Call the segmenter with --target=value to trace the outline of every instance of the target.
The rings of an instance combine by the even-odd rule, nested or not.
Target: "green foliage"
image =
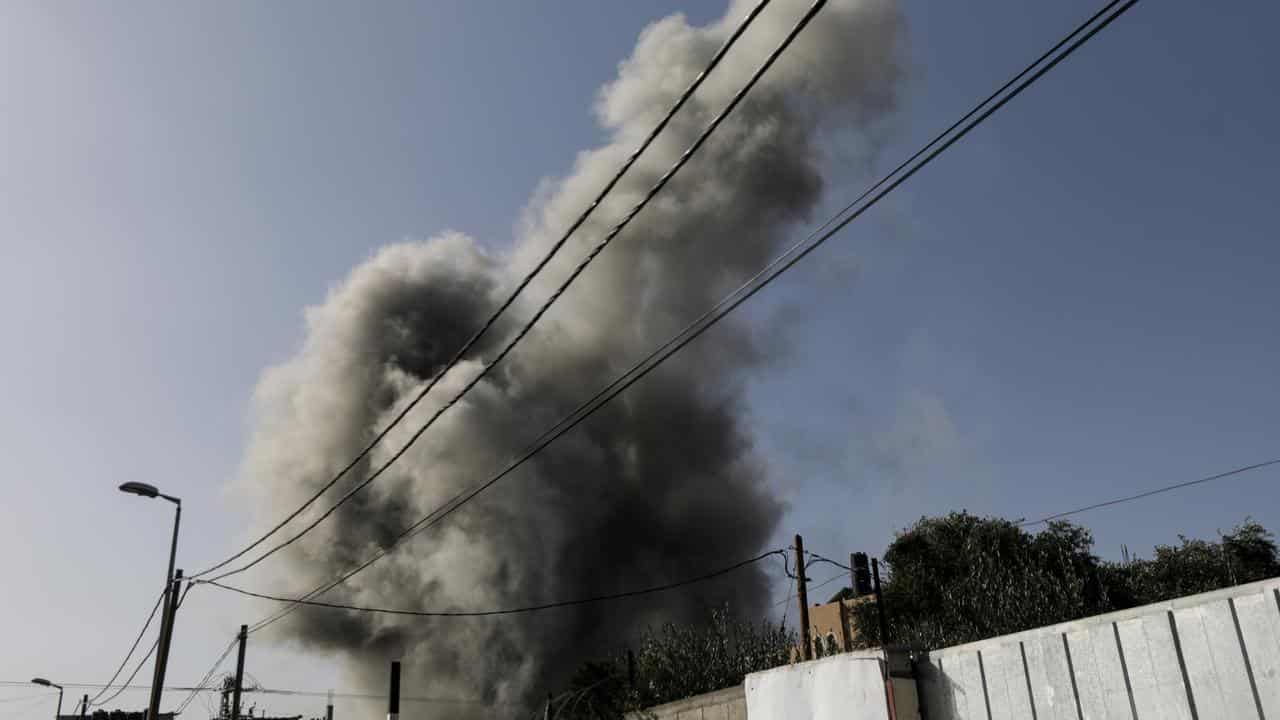
[[[1010,521],[958,512],[941,517],[923,518],[897,536],[884,553],[884,595],[892,641],[935,649],[1280,575],[1280,553],[1270,532],[1249,519],[1215,542],[1181,537],[1178,545],[1156,547],[1152,558],[1122,563],[1103,562],[1093,554],[1093,539],[1088,530],[1069,522],[1055,522],[1032,534]],[[554,717],[575,720],[613,720],[645,708],[740,684],[746,674],[787,664],[798,638],[781,626],[735,620],[727,608],[717,608],[700,624],[685,626],[670,624],[643,633],[630,666],[626,653],[582,665],[554,704]],[[878,606],[872,601],[851,606],[862,646],[879,646]],[[838,653],[840,648],[819,645],[817,657]]]
[[[1115,582],[1123,587],[1128,604],[1121,607],[1145,604],[1175,597],[1203,592],[1280,575],[1280,555],[1271,534],[1258,523],[1248,520],[1222,536],[1218,543],[1179,536],[1180,543],[1176,546],[1156,546],[1152,560],[1139,560],[1117,567]]]
[[[1178,546],[1157,546],[1152,559],[1121,564],[1101,561],[1092,553],[1093,540],[1088,530],[1069,522],[1052,522],[1041,533],[1029,533],[1012,522],[997,518],[980,518],[963,512],[923,519],[898,535],[883,556],[888,573],[884,590],[891,640],[934,649],[1279,575],[1280,557],[1271,535],[1257,522],[1247,521],[1216,542],[1183,538]],[[853,609],[862,645],[880,645],[876,604],[867,602]]]
[[[644,632],[634,654],[635,686],[631,687],[627,656],[624,652],[608,660],[588,662],[578,669],[556,710],[555,717],[576,720],[593,720],[622,717],[625,713],[741,684],[746,674],[786,664],[796,640],[794,634],[780,626],[765,622],[756,623],[735,619],[726,606],[711,611],[705,622],[695,625],[669,624]]]

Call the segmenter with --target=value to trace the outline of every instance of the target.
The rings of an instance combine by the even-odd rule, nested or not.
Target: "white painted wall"
[[[748,720],[887,720],[888,714],[884,671],[880,653],[876,650],[841,654],[819,660],[795,664],[748,675],[745,683]]]
[[[1280,579],[1273,579],[930,652],[918,661],[919,686],[928,720],[997,720],[1021,718],[1040,720],[1247,720],[1280,717]]]

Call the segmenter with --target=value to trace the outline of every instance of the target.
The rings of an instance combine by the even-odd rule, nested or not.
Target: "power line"
[[[819,589],[833,582],[847,576],[843,573],[837,575],[833,576],[809,589],[810,591]]]
[[[90,690],[109,686],[102,683],[82,683],[62,682],[63,687],[69,689],[88,689]],[[188,692],[194,689],[199,689],[192,686],[164,686],[164,691],[169,692]],[[31,686],[30,681],[0,681],[0,687]],[[123,688],[128,691],[150,690],[151,685],[137,685],[129,684]]]
[[[116,692],[106,699],[95,702],[91,701],[89,705],[99,707],[111,702],[123,692],[125,688],[129,686],[142,668],[152,656],[155,652],[159,644],[160,640],[158,635],[156,639],[146,654],[138,663],[130,675]],[[176,601],[176,605],[180,605],[193,586],[188,584],[183,592]],[[70,685],[63,683],[64,687],[70,687]],[[102,693],[98,693],[100,698]]]
[[[1156,495],[1221,479],[1270,466],[1280,464],[1280,458],[1238,468],[1214,475],[1190,481],[1178,483],[1129,496],[1114,499],[1046,516],[1037,520],[1021,522],[1017,524],[1022,527],[1045,523],[1071,515],[1142,499]]]
[[[381,701],[385,702],[388,697],[384,694],[379,694],[344,692],[328,692],[262,688],[244,691],[265,694],[287,696],[312,697],[331,697],[345,699]],[[445,698],[413,696],[400,696],[400,702],[440,704],[482,705],[496,707],[523,707],[523,704],[479,699]]]
[[[816,553],[805,551],[806,555],[812,558],[810,562],[806,564],[806,568],[815,563],[826,563],[841,568],[846,571],[852,572],[852,568],[840,563],[822,556]]]
[[[312,691],[274,688],[244,688],[242,692],[286,696],[317,697],[330,696],[345,699],[386,701],[386,694],[380,694],[345,692]],[[497,706],[521,706],[520,704],[478,699],[452,698],[420,696],[401,696],[401,702],[453,704],[475,704]],[[221,692],[219,687],[208,685],[206,681],[200,685],[186,686],[164,686],[164,692]],[[66,689],[91,689],[109,687],[112,683],[61,683]],[[38,697],[55,697],[57,693],[44,693],[35,695],[28,695],[4,699],[0,699],[0,703]],[[0,687],[28,687],[32,684],[28,681],[0,681]],[[137,691],[150,690],[151,685],[128,685],[125,690]]]
[[[727,574],[785,551],[776,549],[720,569],[691,578],[641,589],[598,595],[589,597],[514,608],[476,611],[423,611],[368,607],[290,598],[259,593],[209,580],[206,584],[252,597],[286,603],[372,613],[426,617],[480,617],[517,614],[609,601],[663,592],[684,586],[707,581]]]
[[[237,644],[239,640],[238,635],[224,650],[203,677],[192,690],[190,694],[179,704],[178,708],[174,711],[174,715],[179,715],[183,712],[199,693],[207,688],[209,682],[231,651]]]
[[[89,704],[94,705],[101,696],[108,692],[112,684],[119,676],[136,650],[142,638],[145,634],[160,607],[164,597],[164,591],[162,590],[157,599],[146,621],[138,634],[129,650],[108,682],[94,697],[89,699]]]
[[[91,706],[101,707],[111,702],[128,688],[141,669],[153,655],[156,650],[159,643],[159,638],[157,638],[143,658],[139,662],[130,675],[125,681],[111,696],[97,702],[91,702]],[[64,684],[64,687],[72,687],[72,685]]]
[[[0,703],[7,703],[31,700],[35,698],[51,698],[57,695],[56,693],[44,692],[45,693],[40,693],[4,698],[0,699]],[[27,685],[31,685],[28,681]]]
[[[493,359],[488,363],[417,430],[404,445],[364,481],[354,487],[323,513],[299,532],[243,566],[217,575],[212,580],[219,580],[248,570],[275,553],[297,541],[380,475],[399,459],[436,420],[474,387],[495,367],[503,360],[586,268],[690,160],[765,74],[825,4],[827,0],[816,1],[743,86],[666,173],[660,177],[640,200],[588,253],[540,307]]]
[[[805,239],[795,244],[709,310],[560,421],[523,454],[495,476],[475,487],[459,494],[412,525],[368,560],[325,586],[320,586],[300,598],[299,602],[331,590],[387,554],[402,540],[428,528],[513,471],[658,366],[842,230],[1042,77],[1133,6],[1138,0],[1113,0],[888,174],[884,176]],[[288,608],[255,625],[250,631],[257,631],[287,615],[293,609]]]
[[[449,371],[453,369],[492,327],[500,315],[505,312],[590,216],[693,95],[750,25],[772,0],[761,0],[749,12],[713,56],[707,65],[682,93],[675,103],[589,204],[483,324],[415,396],[353,459],[297,509],[257,540],[225,560],[192,576],[198,578],[222,568],[249,552],[296,518],[366,457],[427,395]],[[647,197],[618,227],[611,235],[616,235],[647,202]],[[543,310],[557,300],[561,292],[557,292],[547,302]],[[531,327],[541,317],[541,310],[527,325]],[[655,194],[668,178],[664,178],[651,194]],[[597,252],[589,255],[583,266],[590,263]],[[519,334],[513,345],[524,335],[527,329]]]

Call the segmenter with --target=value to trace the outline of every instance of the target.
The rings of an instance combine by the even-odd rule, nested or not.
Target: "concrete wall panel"
[[[1119,651],[1113,625],[1109,623],[1080,628],[1066,633],[1067,643],[1071,653],[1082,713],[1084,720],[1136,720],[1132,714]]]
[[[1178,609],[1173,614],[1199,720],[1240,720],[1257,718],[1257,711],[1238,636],[1228,600],[1224,599],[1194,607]]]
[[[1159,718],[1163,720],[1192,720],[1167,610],[1155,613],[1119,622],[1118,629],[1127,663],[1134,700],[1139,718]]]
[[[1280,718],[1280,598],[1275,587],[1267,587],[1258,592],[1234,598],[1234,604],[1260,701],[1267,718]]]
[[[953,686],[953,699],[956,707],[959,711],[958,720],[987,720],[986,708],[983,693],[983,684],[977,651],[969,651],[953,656],[957,671],[954,676],[956,682]]]
[[[1028,691],[1021,651],[1018,643],[1011,643],[981,651],[987,683],[991,720],[1022,720],[1032,717],[1032,707]]]
[[[1024,643],[1037,720],[1078,720],[1071,678],[1061,634],[1050,634],[1026,639]]]

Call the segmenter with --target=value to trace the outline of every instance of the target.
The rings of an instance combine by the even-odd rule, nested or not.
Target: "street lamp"
[[[47,687],[53,687],[59,689],[59,695],[57,709],[55,715],[55,720],[61,717],[61,707],[63,696],[63,687],[43,678],[34,678],[30,681],[34,684]]]
[[[154,485],[138,482],[127,482],[119,486],[120,491],[146,498],[162,498],[175,504],[175,514],[164,594],[164,613],[162,617],[159,643],[147,718],[154,719],[159,717],[159,709],[177,602],[174,584],[174,568],[177,542],[181,513],[181,499],[161,493]]]

